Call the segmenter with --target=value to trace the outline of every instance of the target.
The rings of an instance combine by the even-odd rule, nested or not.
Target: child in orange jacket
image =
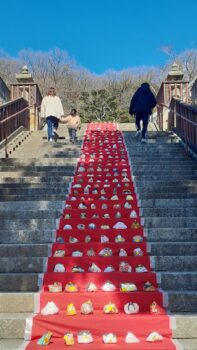
[[[66,123],[68,130],[70,141],[70,142],[74,144],[77,140],[77,134],[76,136],[77,130],[81,128],[81,120],[79,115],[77,115],[77,113],[76,109],[72,109],[70,113],[67,117],[63,117],[61,118],[61,122]]]

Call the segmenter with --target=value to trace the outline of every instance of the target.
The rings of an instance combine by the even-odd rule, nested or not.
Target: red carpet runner
[[[176,348],[171,339],[172,335],[169,324],[169,318],[164,311],[162,294],[157,288],[156,274],[151,270],[150,259],[147,253],[147,247],[140,220],[136,197],[132,181],[130,168],[122,134],[113,123],[93,124],[89,125],[84,138],[82,153],[60,223],[57,233],[57,243],[53,243],[52,256],[48,258],[48,266],[47,271],[44,275],[43,286],[40,297],[40,311],[49,303],[53,301],[60,311],[55,315],[44,315],[40,313],[34,317],[32,329],[31,340],[25,349],[32,350],[41,348],[37,343],[38,339],[49,330],[53,334],[47,348],[51,350],[59,350],[67,348],[63,335],[69,332],[73,333],[74,339],[73,349],[93,349],[97,350],[108,349],[120,350],[124,349],[143,350],[151,349],[160,350],[172,350]],[[78,343],[78,332],[89,331],[93,339],[92,343],[86,344]],[[147,337],[153,332],[157,332],[162,336],[162,340],[158,342],[148,342]],[[93,313],[87,314],[81,314],[81,305],[91,300],[89,309],[86,304],[85,309],[90,311],[93,304]],[[67,307],[70,303],[75,305],[76,315],[67,315]],[[48,288],[58,281],[58,285],[62,292],[50,292]],[[109,334],[106,339],[118,341],[114,344],[103,343],[103,335]],[[139,341],[134,343],[126,343],[125,339],[128,332],[133,332],[128,339]],[[97,287],[97,291],[87,291],[88,286],[92,288],[91,282]],[[125,313],[124,308],[128,312],[134,310],[138,311],[139,305],[139,312],[132,314]],[[82,334],[82,339],[88,339],[87,335]],[[109,314],[103,312],[104,305]],[[66,272],[55,272],[54,270],[62,271]],[[53,255],[64,255],[59,257]],[[71,291],[78,288],[76,292]]]

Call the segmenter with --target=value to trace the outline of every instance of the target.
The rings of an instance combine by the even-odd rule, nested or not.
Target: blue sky
[[[197,0],[95,0],[58,0],[54,1],[38,0],[29,1],[25,0],[10,0],[1,2],[0,41],[0,47],[12,56],[16,56],[18,51],[27,48],[44,51],[57,47],[67,51],[78,63],[93,72],[100,74],[108,70],[120,70],[136,66],[151,66],[164,64],[167,58],[159,49],[161,46],[171,45],[175,51],[180,52],[186,49],[197,48],[197,28],[196,24],[197,12]]]

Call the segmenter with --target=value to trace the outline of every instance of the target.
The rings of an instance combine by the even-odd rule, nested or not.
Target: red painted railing
[[[197,152],[197,107],[195,107],[191,105],[186,104],[179,100],[174,98],[172,98],[169,108],[169,115],[168,124],[169,130],[172,130],[180,136],[186,144],[190,147],[196,152]]]
[[[21,126],[24,126],[24,128],[29,129],[29,117],[30,115],[28,103],[25,99],[21,98],[18,99],[13,101],[11,101],[0,106],[0,142],[7,139],[8,136],[10,135]]]
[[[197,107],[190,105],[186,104],[180,100],[173,97],[169,105],[163,104],[165,103],[158,104],[157,109],[158,114],[157,118],[157,122],[159,126],[160,130],[163,130],[163,115],[165,109],[168,114],[168,121],[167,130],[171,130],[175,132],[193,151],[197,152]]]

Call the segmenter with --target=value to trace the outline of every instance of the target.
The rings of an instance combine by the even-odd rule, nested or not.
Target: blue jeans
[[[146,136],[147,129],[149,120],[149,114],[144,112],[140,112],[136,113],[136,126],[138,131],[141,130],[141,126],[140,123],[142,119],[143,125],[142,134],[142,138],[145,138]]]
[[[53,138],[53,131],[54,127],[56,130],[58,126],[58,118],[57,118],[53,116],[50,116],[46,118],[47,125],[48,129],[48,140]]]
[[[76,129],[70,128],[68,128],[69,137],[71,142],[75,142],[76,140]]]

